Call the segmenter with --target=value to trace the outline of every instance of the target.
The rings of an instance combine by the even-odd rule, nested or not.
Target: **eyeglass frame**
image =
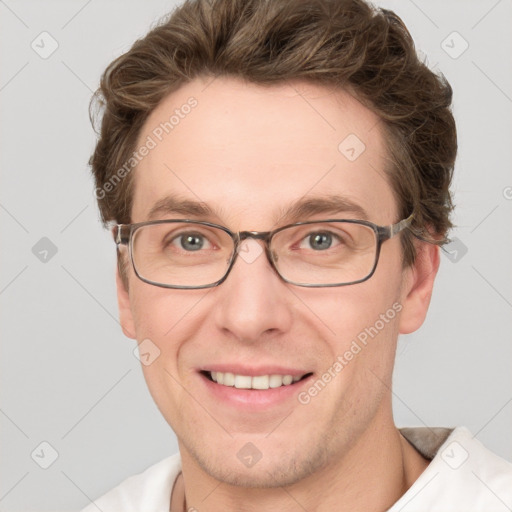
[[[268,261],[273,269],[282,281],[297,286],[313,288],[348,286],[366,281],[372,277],[378,265],[382,243],[410,227],[415,213],[411,213],[408,217],[392,225],[380,226],[370,221],[351,219],[334,219],[305,221],[285,225],[270,231],[247,231],[233,232],[224,226],[209,222],[187,219],[167,219],[128,224],[114,224],[112,231],[118,252],[120,245],[127,246],[132,267],[137,277],[145,283],[164,288],[173,289],[202,289],[216,287],[223,283],[227,278],[236,261],[241,243],[247,239],[251,238],[264,241],[265,247],[265,253]],[[271,240],[278,232],[292,227],[311,224],[327,223],[328,222],[342,222],[367,226],[373,230],[376,236],[376,249],[375,258],[371,272],[362,279],[345,283],[325,284],[315,284],[297,283],[289,280],[281,275],[271,255],[270,246]],[[133,255],[133,236],[137,229],[148,225],[167,224],[184,223],[197,224],[220,229],[230,236],[234,244],[234,250],[228,267],[222,278],[215,282],[207,285],[195,286],[169,285],[152,281],[141,276],[136,267]]]

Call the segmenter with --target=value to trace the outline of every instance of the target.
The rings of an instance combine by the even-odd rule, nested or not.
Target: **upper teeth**
[[[250,376],[238,375],[231,373],[216,372],[212,371],[210,374],[213,380],[219,384],[227,386],[235,387],[239,389],[257,389],[262,390],[279,387],[283,385],[288,385],[301,379],[301,376],[294,377],[291,375],[272,375]]]

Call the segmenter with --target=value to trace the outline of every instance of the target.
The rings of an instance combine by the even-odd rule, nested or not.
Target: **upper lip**
[[[311,373],[310,371],[276,365],[254,366],[249,366],[237,364],[220,363],[218,364],[212,364],[199,368],[199,371],[210,372],[232,373],[236,375],[250,376],[277,375],[290,375],[293,377],[301,377],[307,373]]]

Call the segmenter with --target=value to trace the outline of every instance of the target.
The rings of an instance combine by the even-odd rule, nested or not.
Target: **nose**
[[[290,303],[293,296],[287,288],[288,285],[281,280],[271,265],[267,258],[262,241],[249,238],[242,242],[235,262],[229,274],[224,282],[216,288],[215,320],[218,328],[239,340],[246,342],[256,342],[286,331],[290,328],[292,316],[290,307]]]

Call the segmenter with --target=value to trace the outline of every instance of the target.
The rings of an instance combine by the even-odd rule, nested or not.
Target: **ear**
[[[129,293],[126,289],[120,275],[118,265],[116,265],[116,282],[118,303],[120,322],[123,333],[129,338],[136,339],[134,322],[130,304],[130,300]]]
[[[432,294],[434,282],[440,263],[439,246],[429,243],[415,240],[416,251],[417,255],[414,264],[405,270],[406,277],[404,276],[402,302],[403,308],[401,312],[399,327],[400,334],[407,334],[416,331],[423,323],[426,317]]]

